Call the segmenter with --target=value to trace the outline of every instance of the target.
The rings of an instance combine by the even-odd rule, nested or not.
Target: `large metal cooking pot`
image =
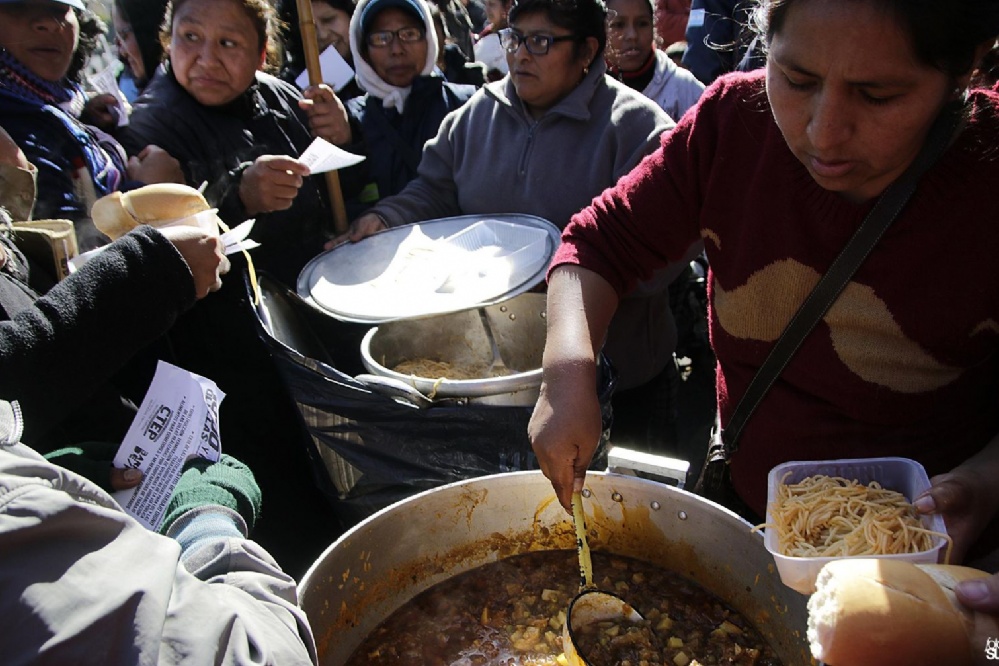
[[[391,369],[401,361],[424,359],[447,362],[459,367],[486,369],[494,356],[484,322],[477,309],[418,319],[400,320],[382,324],[368,331],[361,343],[362,361],[370,373],[410,384],[424,395],[434,398],[467,398],[471,403],[512,406],[534,406],[539,394],[541,381],[541,366],[546,330],[546,295],[538,293],[526,293],[495,305],[482,308],[502,359],[513,373],[505,376],[470,379],[445,379],[405,375]]]
[[[397,608],[432,585],[477,566],[520,553],[545,549],[572,549],[576,543],[571,521],[556,500],[548,480],[539,472],[516,472],[467,480],[428,491],[388,507],[354,527],[328,548],[299,582],[300,601],[313,627],[323,666],[341,666],[362,640]],[[610,473],[588,473],[586,487],[591,494],[584,502],[591,548],[645,560],[684,574],[721,597],[753,622],[788,666],[812,663],[806,640],[806,598],[782,584],[760,535],[750,532],[750,525],[731,512],[690,493],[653,481]]]

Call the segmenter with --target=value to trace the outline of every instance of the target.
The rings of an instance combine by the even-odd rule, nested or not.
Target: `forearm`
[[[195,299],[192,277],[184,259],[162,235],[148,227],[132,232],[110,246],[13,319],[0,323],[0,393],[20,402],[31,431],[25,435],[33,439],[85,402],[96,388],[109,380],[134,354],[168,329],[179,313],[192,305]]]
[[[543,364],[546,380],[555,379],[566,374],[591,373],[595,376],[596,361],[609,325],[618,304],[618,296],[610,283],[596,273],[576,265],[563,265],[554,269],[549,278],[547,306],[547,330]]]

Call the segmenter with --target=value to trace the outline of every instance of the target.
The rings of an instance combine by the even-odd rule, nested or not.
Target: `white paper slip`
[[[144,475],[140,485],[132,489],[117,492],[113,495],[125,511],[149,529],[156,530],[163,518],[170,498],[182,472],[182,467],[187,460],[199,456],[215,462],[221,454],[218,411],[225,394],[210,380],[160,360],[153,380],[113,462],[115,467],[140,469]]]
[[[363,161],[365,157],[344,151],[318,136],[299,157],[298,159],[309,167],[312,175],[351,166]]]
[[[253,249],[260,246],[258,242],[248,238],[248,236],[255,222],[255,219],[249,219],[238,225],[222,235],[221,238],[224,254],[228,255],[245,250]]]
[[[115,67],[113,65],[103,71],[90,77],[90,83],[97,92],[104,94],[112,94],[118,101],[118,108],[115,109],[118,119],[117,126],[122,127],[128,125],[128,116],[130,112],[130,106],[124,94],[120,89],[118,85],[115,73]]]
[[[331,44],[319,55],[322,81],[328,84],[336,91],[340,91],[354,76],[355,72],[343,57],[337,51]],[[310,86],[308,69],[306,67],[296,79],[296,85],[303,90]]]

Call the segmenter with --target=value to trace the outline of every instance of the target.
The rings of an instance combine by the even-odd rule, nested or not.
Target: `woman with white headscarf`
[[[424,144],[436,135],[443,118],[470,98],[476,89],[472,86],[449,83],[435,73],[438,43],[429,7],[424,0],[361,0],[351,19],[350,44],[356,71],[356,81],[367,94],[350,100],[346,104],[350,119],[351,138],[345,149],[368,157],[361,167],[366,170],[368,187],[361,198],[367,203],[397,193],[416,176]],[[370,190],[371,185],[377,186],[377,192]]]

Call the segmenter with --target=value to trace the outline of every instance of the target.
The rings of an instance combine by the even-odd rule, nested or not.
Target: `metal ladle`
[[[583,628],[594,623],[607,621],[635,623],[643,621],[644,617],[626,601],[620,597],[596,589],[592,581],[592,564],[590,551],[587,543],[581,491],[574,491],[572,497],[572,511],[577,543],[580,571],[580,592],[570,601],[563,630],[563,649],[566,662],[571,666],[602,666],[590,662],[579,653],[576,637]]]

